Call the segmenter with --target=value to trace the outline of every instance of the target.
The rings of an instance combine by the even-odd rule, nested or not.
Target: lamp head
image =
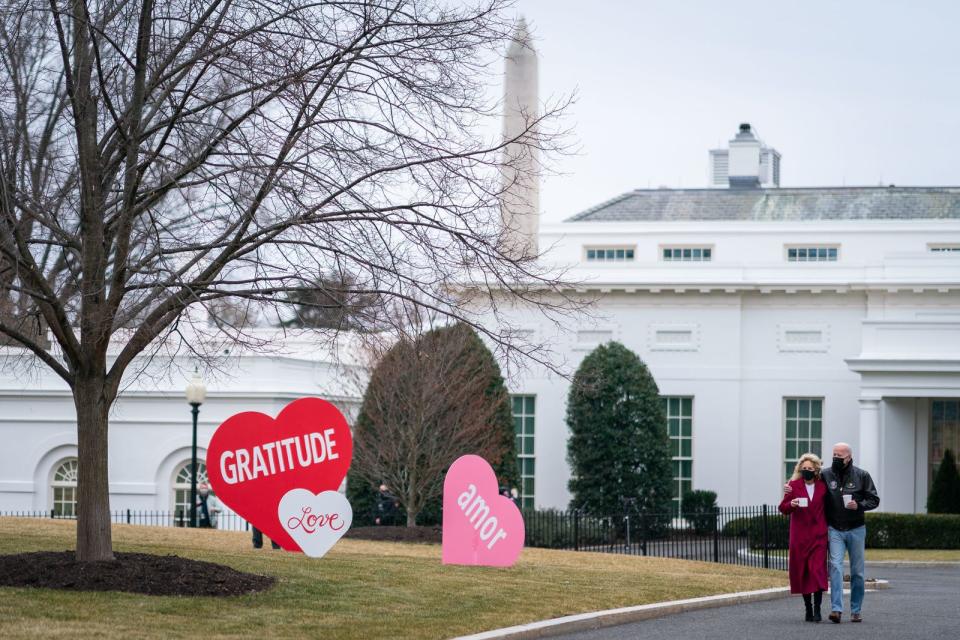
[[[195,405],[200,405],[205,401],[206,395],[206,387],[198,371],[195,370],[192,378],[186,387],[185,394],[188,404]]]

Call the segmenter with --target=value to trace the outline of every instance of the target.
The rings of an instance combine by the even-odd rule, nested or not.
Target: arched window
[[[187,462],[180,466],[174,477],[173,486],[173,491],[174,501],[173,508],[175,518],[185,519],[189,519],[190,503],[190,494],[192,471],[192,466],[191,462]],[[205,463],[198,461],[197,472],[197,485],[208,482],[207,471]]]
[[[71,518],[76,517],[78,461],[75,457],[63,461],[55,468],[51,484],[53,499],[52,508],[54,515]]]

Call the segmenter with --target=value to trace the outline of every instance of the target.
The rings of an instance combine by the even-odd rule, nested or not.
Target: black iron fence
[[[764,505],[751,507],[723,507],[703,512],[687,513],[681,518],[672,515],[631,512],[609,516],[600,516],[579,510],[564,511],[546,510],[525,512],[526,546],[582,551],[603,552],[675,558],[786,570],[789,522],[774,506]]]
[[[564,511],[552,510],[525,511],[526,546],[567,550],[601,552],[674,558],[786,570],[789,522],[774,506],[764,505],[748,507],[723,507],[704,512],[686,513],[681,518],[673,515],[630,512],[608,516],[600,516],[577,510]],[[182,511],[127,510],[111,512],[112,522],[135,525],[177,527],[187,526],[190,513]],[[216,529],[244,531],[249,529],[249,523],[235,513],[220,513],[217,519]],[[64,515],[52,510],[0,512],[0,516],[63,519],[74,519],[75,515]]]
[[[172,511],[126,509],[111,512],[111,519],[112,523],[148,526],[175,527],[185,527],[189,525],[190,515],[188,511],[180,510]],[[0,512],[0,516],[7,517],[39,518],[75,520],[77,515],[60,513],[55,510],[48,511],[16,511]],[[246,520],[234,513],[219,513],[216,519],[216,529],[239,531],[249,530],[249,525]]]

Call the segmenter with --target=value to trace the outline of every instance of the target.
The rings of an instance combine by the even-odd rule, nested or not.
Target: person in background
[[[802,594],[805,608],[805,621],[819,623],[822,619],[821,608],[823,593],[827,588],[827,573],[826,566],[828,542],[825,508],[827,488],[821,477],[822,461],[814,453],[805,453],[799,459],[789,483],[793,491],[783,497],[778,510],[790,517],[789,550],[789,577],[791,594]]]
[[[396,497],[390,492],[386,483],[379,486],[374,523],[377,525],[381,525],[385,526],[396,525],[399,513],[399,504]]]
[[[259,549],[263,547],[263,535],[261,531],[255,527],[251,526],[252,530],[252,541],[254,549]],[[272,549],[276,550],[281,548],[280,545],[271,539],[271,543]]]
[[[216,497],[210,492],[208,483],[201,483],[198,487],[196,508],[197,520],[197,526],[201,528],[216,528],[218,515],[222,510]]]

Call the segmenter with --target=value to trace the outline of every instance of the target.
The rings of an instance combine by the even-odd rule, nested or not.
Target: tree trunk
[[[74,388],[74,396],[78,425],[78,472],[76,557],[78,561],[92,561],[113,560],[108,473],[108,416],[111,400],[108,396],[104,379],[78,376],[78,381]]]
[[[418,513],[410,509],[407,509],[407,522],[406,527],[416,527],[416,518]]]

